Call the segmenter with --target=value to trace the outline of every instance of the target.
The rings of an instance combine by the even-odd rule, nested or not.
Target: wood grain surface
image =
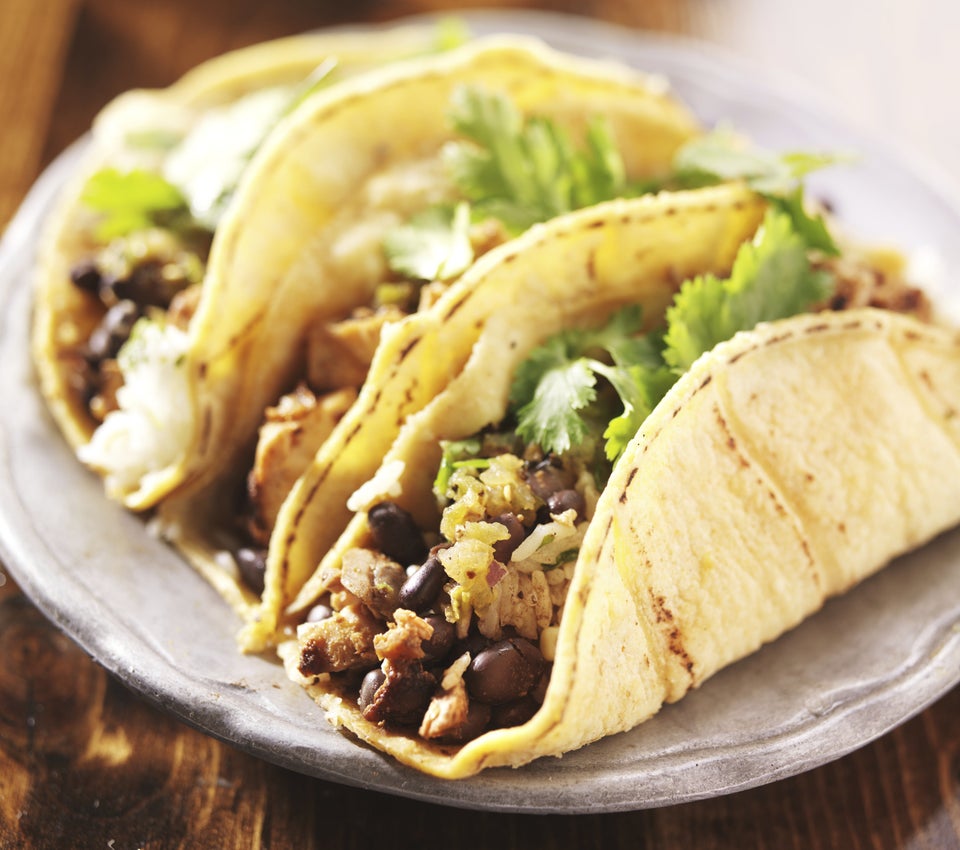
[[[806,774],[738,794],[655,810],[616,814],[549,817],[466,812],[309,779],[250,757],[153,709],[109,676],[32,606],[0,563],[0,848],[151,848],[336,848],[405,847],[592,848],[912,848],[960,848],[960,689],[868,747]],[[0,0],[0,227],[8,221],[43,166],[87,129],[97,110],[124,88],[166,85],[193,65],[227,49],[310,28],[453,8],[449,3],[357,0],[352,5],[294,0],[170,0]],[[785,0],[569,0],[543,7],[588,15],[630,26],[694,36],[743,54],[766,67],[802,77],[857,124],[931,158],[952,179],[960,178],[960,114],[952,89],[960,74],[960,7],[946,0],[790,3]]]

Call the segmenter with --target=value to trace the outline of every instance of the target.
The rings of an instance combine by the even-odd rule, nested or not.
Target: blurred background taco
[[[71,446],[104,475],[108,493],[135,509],[148,508],[180,484],[194,466],[212,462],[199,456],[193,413],[205,382],[174,367],[198,341],[192,317],[214,299],[212,245],[244,173],[263,141],[311,96],[349,76],[389,62],[437,51],[443,46],[446,31],[428,26],[408,26],[358,33],[303,34],[241,49],[204,63],[165,90],[133,90],[118,97],[97,116],[75,179],[66,187],[44,235],[37,274],[32,344],[40,385],[55,420]],[[104,423],[121,407],[128,413],[105,427]]]

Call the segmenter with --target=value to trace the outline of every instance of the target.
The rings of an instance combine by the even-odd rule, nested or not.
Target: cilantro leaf
[[[580,412],[596,399],[596,376],[587,358],[570,359],[563,338],[556,337],[534,352],[514,387],[513,395],[519,400],[529,391],[529,399],[517,409],[517,433],[529,442],[538,444],[546,450],[562,453],[581,443],[588,434],[588,427]]]
[[[808,247],[820,251],[829,256],[838,256],[840,251],[828,229],[823,217],[817,214],[811,214],[806,210],[803,199],[803,187],[798,185],[792,192],[776,196],[768,196],[767,200],[775,207],[789,216],[797,233],[802,236]]]
[[[741,180],[764,197],[774,206],[790,216],[796,230],[806,240],[807,246],[836,257],[839,251],[821,216],[809,213],[804,206],[802,179],[813,171],[849,160],[845,155],[796,151],[777,153],[747,145],[744,139],[728,128],[722,127],[686,143],[674,158],[675,181],[682,187],[693,188],[733,180]]]
[[[387,232],[383,244],[389,265],[395,271],[413,280],[450,280],[460,275],[472,262],[474,254],[469,234],[470,222],[470,210],[468,205],[462,202],[454,207],[437,206],[428,208],[404,224]]]
[[[631,305],[613,314],[607,323],[597,328],[573,329],[561,332],[533,351],[517,370],[511,389],[511,402],[517,410],[517,433],[527,441],[537,443],[547,451],[564,452],[582,443],[591,430],[584,413],[597,399],[597,375],[604,377],[614,387],[626,409],[650,412],[650,397],[644,374],[648,367],[659,368],[662,364],[648,339],[636,336],[642,328],[641,311],[637,305]],[[615,365],[610,365],[597,358],[609,354]]]
[[[721,127],[691,140],[682,146],[675,156],[673,165],[677,180],[683,185],[693,187],[734,180],[742,180],[757,192],[767,195],[781,195],[790,193],[805,176],[813,171],[842,161],[847,158],[834,154],[802,152],[777,153],[748,145],[742,137],[726,127]]]
[[[720,279],[711,275],[700,276],[684,284],[667,312],[664,361],[677,372],[685,371],[702,354],[741,330],[751,329],[761,322],[784,318],[801,312],[828,295],[830,275],[812,269],[808,260],[806,242],[796,231],[789,215],[770,210],[752,241],[740,247],[729,279]]]
[[[466,198],[485,213],[497,217],[510,227],[520,230],[560,214],[616,197],[627,192],[624,165],[608,127],[598,119],[590,122],[584,150],[577,150],[568,134],[545,116],[524,118],[513,102],[502,94],[465,85],[454,92],[450,113],[452,126],[464,139],[446,145],[444,157],[453,179]]]
[[[81,202],[103,216],[96,228],[96,236],[104,241],[183,216],[188,216],[187,203],[181,191],[158,174],[140,169],[122,172],[114,168],[105,168],[94,173],[83,188]]]

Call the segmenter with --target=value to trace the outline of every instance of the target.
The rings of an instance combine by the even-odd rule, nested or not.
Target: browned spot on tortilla
[[[735,363],[745,356],[757,350],[758,346],[756,345],[751,345],[750,347],[739,352],[738,352],[728,359],[728,365],[731,365]]]
[[[398,357],[395,363],[394,373],[397,371],[396,366],[406,358],[411,352],[422,340],[423,336],[419,336],[410,341],[402,348],[398,354]]]
[[[673,620],[674,616],[666,604],[665,598],[661,595],[652,596],[655,619],[659,624]],[[647,564],[648,568],[652,568],[652,565],[648,559]]]
[[[810,565],[813,565],[815,562],[812,553],[811,553],[808,540],[805,538],[801,538],[801,547]],[[819,584],[819,578],[818,581]]]
[[[792,338],[794,334],[789,331],[772,336],[763,344],[767,346],[775,345],[786,341]]]
[[[205,378],[208,370],[208,364],[205,360],[198,365],[198,373],[200,378],[203,379]]]
[[[444,318],[449,320],[454,315],[469,301],[471,293],[468,291],[461,296],[447,311]]]
[[[203,455],[207,450],[211,434],[212,424],[212,412],[209,405],[203,409],[202,421],[199,442],[198,454]]]
[[[811,334],[820,332],[825,331],[829,329],[829,325],[826,323],[817,323],[819,324],[808,325],[802,332],[806,334]]]
[[[719,406],[715,404],[714,409],[715,418],[726,437],[726,445],[737,458],[742,468],[749,468],[751,464],[742,451],[740,451],[734,435],[722,413]]]
[[[703,380],[699,386],[698,391],[704,389],[712,380],[712,374],[708,374]]]
[[[331,465],[326,463],[319,474],[310,487],[305,497],[302,501],[291,523],[291,532],[287,539],[287,543],[292,542],[296,535],[296,530],[299,526],[307,510],[307,506],[311,503],[316,493],[324,483],[331,470]],[[344,446],[348,445],[356,436],[361,429],[362,423],[356,423],[344,440]]]
[[[611,515],[608,519],[606,527],[602,536],[604,542],[605,542],[610,533],[612,528],[613,518]]]
[[[809,472],[805,472],[804,477],[807,482],[812,482],[815,480],[815,476],[811,473]]]
[[[846,534],[847,529],[845,523],[841,520],[837,525],[837,530],[842,534]]]
[[[768,488],[767,492],[769,497],[774,503],[776,512],[781,516],[786,516],[786,509],[778,497],[773,489]]]
[[[591,250],[587,259],[586,269],[587,278],[592,281],[596,280],[596,250]]]
[[[668,634],[668,651],[679,658],[684,669],[693,677],[693,672],[694,664],[685,647],[682,631],[678,626],[674,626]]]

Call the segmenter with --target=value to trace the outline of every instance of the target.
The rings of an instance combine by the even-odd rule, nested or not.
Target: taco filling
[[[633,182],[627,179],[625,164],[606,122],[599,115],[590,120],[582,145],[556,122],[545,116],[524,116],[507,95],[478,86],[464,86],[454,91],[447,117],[455,136],[436,157],[403,166],[383,175],[365,190],[403,208],[408,214],[378,232],[377,223],[363,222],[343,234],[341,250],[360,253],[353,243],[365,245],[369,229],[377,234],[370,251],[386,272],[368,304],[354,308],[348,315],[315,323],[307,330],[302,376],[294,388],[265,412],[252,465],[245,481],[245,503],[239,523],[240,544],[233,555],[250,588],[262,591],[267,548],[283,500],[363,386],[384,325],[430,307],[479,258],[539,222],[614,198],[636,196],[661,186],[660,181]]]
[[[339,568],[327,571],[323,591],[298,628],[298,672],[310,682],[329,682],[330,690],[356,702],[365,721],[441,744],[463,744],[486,731],[525,723],[538,711],[546,691],[564,607],[586,529],[614,464],[650,411],[699,356],[738,331],[804,312],[873,305],[930,319],[930,306],[923,294],[904,280],[897,267],[874,255],[825,251],[822,232],[814,248],[785,211],[770,210],[754,239],[741,247],[728,279],[706,275],[684,283],[660,328],[642,334],[639,310],[630,306],[614,314],[603,328],[565,331],[532,351],[514,376],[506,419],[467,439],[445,443],[433,490],[440,513],[439,525],[425,530],[390,497],[389,468],[353,497],[351,509],[367,512],[367,540],[343,552]]]

